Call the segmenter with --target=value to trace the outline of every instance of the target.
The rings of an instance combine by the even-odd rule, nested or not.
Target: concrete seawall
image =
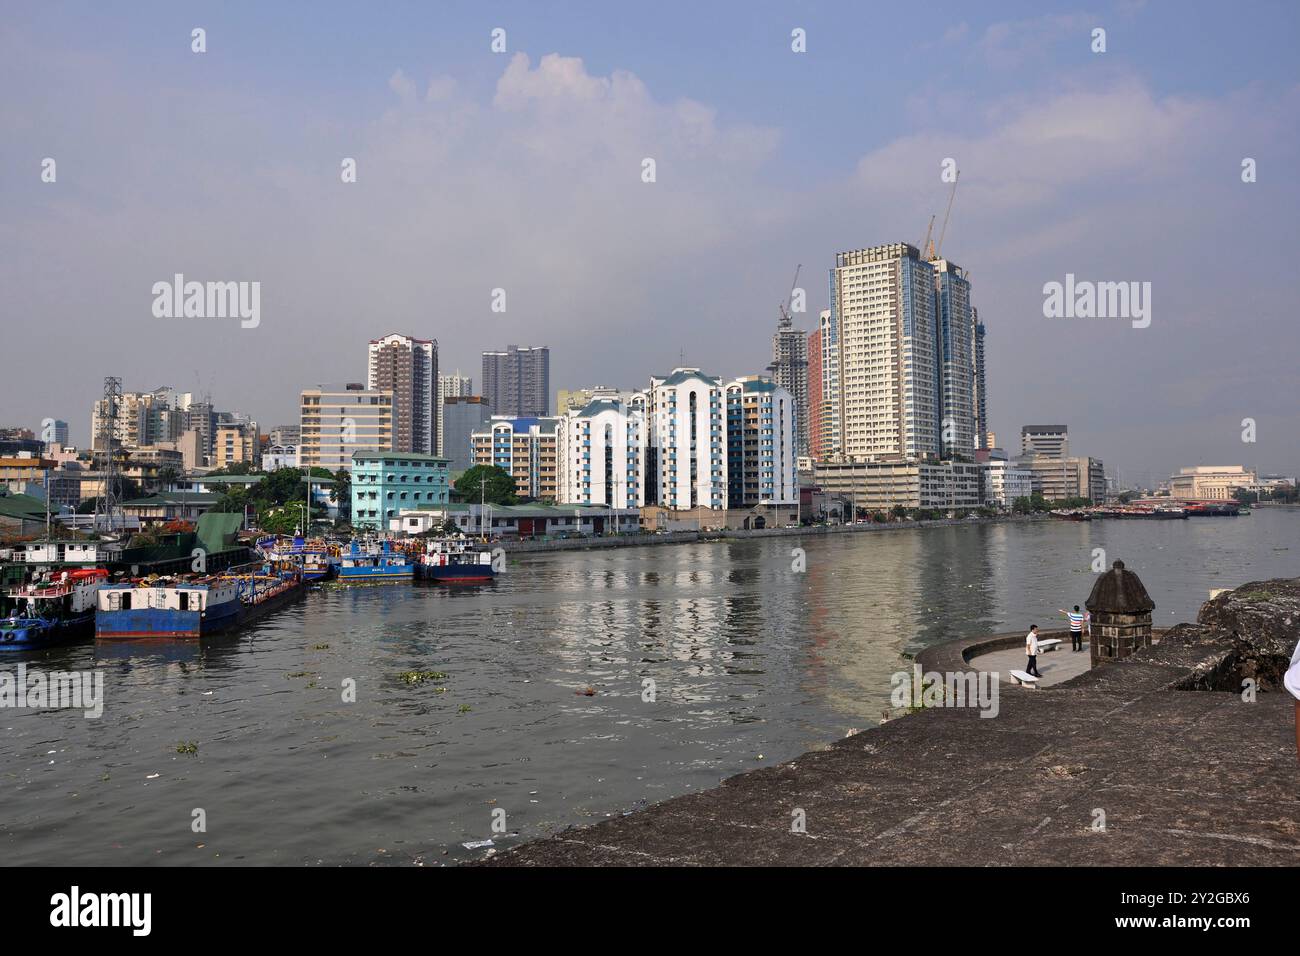
[[[1167,629],[1159,643],[1123,661],[1108,662],[1058,686],[1041,690],[1003,689],[998,716],[987,720],[974,708],[926,708],[783,763],[732,777],[713,789],[668,800],[636,813],[525,844],[483,861],[494,866],[631,865],[1300,865],[1300,766],[1297,762],[1294,701],[1275,682],[1300,632],[1300,581],[1274,581],[1243,586],[1204,605],[1197,624]],[[926,669],[963,670],[963,648],[954,644],[923,653]],[[1259,695],[1249,702],[1239,689],[1246,678],[1257,680]],[[990,641],[1021,640],[1023,635],[1001,635]],[[805,820],[806,832],[794,832],[797,819]]]
[[[1009,516],[974,520],[952,519],[788,528],[753,530],[683,531],[656,534],[624,535],[617,536],[539,540],[493,542],[509,553],[586,550],[621,547],[632,547],[742,539],[757,539],[796,536],[870,533],[888,533],[922,528],[1052,520],[1049,516]]]

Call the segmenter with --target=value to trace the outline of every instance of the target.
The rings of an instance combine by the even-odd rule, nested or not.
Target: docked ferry
[[[103,640],[156,638],[161,639],[194,639],[218,633],[252,621],[303,592],[302,574],[297,569],[279,570],[264,568],[259,571],[206,576],[184,581],[165,579],[108,585],[100,589],[95,624],[96,638]]]
[[[413,581],[416,565],[411,556],[404,552],[393,549],[390,542],[386,540],[375,546],[362,547],[355,539],[340,556],[337,569],[338,581],[346,583],[407,582]]]
[[[58,645],[93,635],[97,594],[108,579],[108,571],[95,568],[46,573],[34,582],[9,589],[6,595],[15,606],[11,614],[0,620],[0,650],[27,650]]]
[[[416,577],[420,580],[444,583],[480,583],[494,580],[497,572],[493,565],[492,552],[464,538],[451,539],[434,539],[429,541],[425,551],[416,567]]]

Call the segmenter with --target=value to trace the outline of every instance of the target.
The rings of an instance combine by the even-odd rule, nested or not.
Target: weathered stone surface
[[[1252,599],[1218,600],[1211,620],[1174,627],[1155,645],[1047,690],[1003,689],[997,718],[981,718],[975,708],[929,708],[844,739],[781,765],[731,777],[714,789],[662,802],[643,811],[523,845],[484,861],[493,866],[786,865],[1300,865],[1300,772],[1294,735],[1294,703],[1288,694],[1264,691],[1251,703],[1236,684],[1244,663],[1266,661],[1286,643],[1290,600],[1300,597],[1300,582],[1267,582],[1240,589],[1264,588],[1283,597],[1275,608]],[[925,669],[949,670],[967,666],[962,650],[947,646],[921,654]],[[806,833],[790,832],[796,810],[806,819]]]
[[[1281,678],[1300,637],[1300,580],[1275,579],[1250,583],[1217,596],[1204,604],[1197,615],[1200,624],[1231,633],[1239,666],[1231,676],[1239,688],[1241,680],[1252,678],[1271,690],[1280,687]]]

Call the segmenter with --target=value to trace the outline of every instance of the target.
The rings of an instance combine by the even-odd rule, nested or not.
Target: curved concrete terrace
[[[1046,692],[1001,692],[997,717],[983,718],[975,707],[926,708],[777,765],[730,777],[711,790],[671,799],[644,810],[512,848],[484,862],[499,866],[600,865],[1300,865],[1300,765],[1297,761],[1294,700],[1283,691],[1265,690],[1249,703],[1238,690],[1243,674],[1274,681],[1300,634],[1300,580],[1243,586],[1237,613],[1216,598],[1201,609],[1202,625],[1180,625],[1165,632],[1162,641],[1124,661],[1108,662]],[[1018,634],[943,645],[919,655],[925,670],[970,670],[967,656],[1024,639]],[[805,833],[791,826],[802,815]]]

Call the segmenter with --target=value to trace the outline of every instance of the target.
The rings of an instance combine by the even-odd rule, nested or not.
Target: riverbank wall
[[[754,539],[864,533],[889,533],[921,528],[1016,522],[1028,522],[1056,520],[1042,514],[972,519],[946,519],[876,523],[751,530],[686,531],[601,537],[536,540],[502,541],[492,543],[510,553],[524,553],[663,545],[741,539]]]
[[[997,715],[987,719],[974,707],[928,707],[776,765],[728,778],[712,789],[671,799],[647,809],[508,849],[481,862],[492,866],[782,865],[1079,865],[1300,865],[1300,764],[1297,760],[1295,702],[1278,683],[1300,633],[1300,579],[1254,582],[1218,595],[1202,607],[1196,622],[1167,629],[1156,644],[1125,660],[1107,662],[1053,688],[1001,690]],[[968,655],[949,648],[931,662],[962,669]]]

